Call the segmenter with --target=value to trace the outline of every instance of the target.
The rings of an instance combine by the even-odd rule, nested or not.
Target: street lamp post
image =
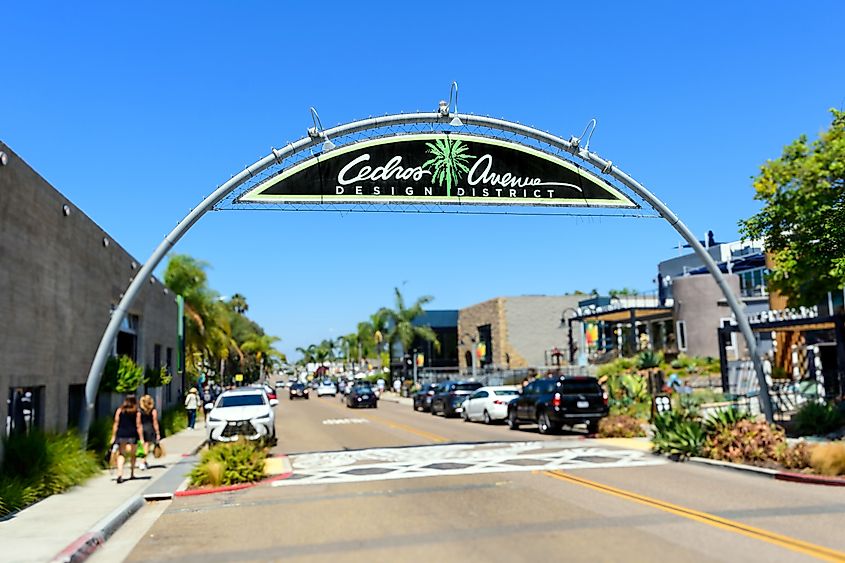
[[[575,354],[576,348],[573,337],[573,329],[572,324],[575,318],[579,315],[578,310],[572,307],[568,307],[562,312],[561,323],[561,327],[565,322],[568,326],[568,338],[569,360],[570,365],[575,364]],[[571,311],[573,315],[567,319],[566,317],[566,313]]]

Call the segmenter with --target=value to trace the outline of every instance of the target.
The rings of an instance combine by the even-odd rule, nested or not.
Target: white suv
[[[263,390],[259,388],[242,388],[225,392],[219,396],[212,410],[207,414],[206,424],[209,443],[222,442],[230,442],[238,440],[241,436],[249,440],[258,440],[264,438],[275,438],[275,417],[273,408],[279,403],[276,399],[269,399]]]

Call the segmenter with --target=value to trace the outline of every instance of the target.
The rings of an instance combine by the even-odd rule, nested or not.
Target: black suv
[[[426,383],[412,396],[413,402],[413,409],[416,411],[421,411],[426,412],[430,410],[432,397],[436,394],[439,385],[435,383]]]
[[[479,382],[464,381],[460,382],[447,381],[439,384],[436,394],[432,397],[430,411],[432,415],[442,414],[445,417],[456,416],[462,412],[462,406],[467,397],[474,391],[484,386]]]
[[[508,425],[513,430],[518,429],[521,423],[537,424],[540,434],[557,433],[564,424],[571,426],[578,423],[586,423],[588,432],[595,433],[598,429],[599,420],[608,414],[607,395],[594,377],[571,377],[561,376],[534,380],[525,387],[519,397],[510,403],[508,409]]]

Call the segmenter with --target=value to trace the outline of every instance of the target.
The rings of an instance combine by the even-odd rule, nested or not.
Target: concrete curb
[[[100,547],[124,524],[141,508],[145,505],[144,492],[132,497],[106,517],[102,519],[90,530],[69,545],[52,559],[50,563],[76,563],[84,561],[89,557]],[[189,457],[197,454],[205,445],[205,440],[188,454],[184,453],[182,457]]]
[[[290,471],[267,477],[257,482],[226,486],[198,489],[189,489],[178,490],[174,493],[173,497],[184,497],[231,492],[252,488],[265,483],[270,483],[289,478],[294,474],[291,470]],[[283,454],[272,457],[287,458],[287,456]]]
[[[84,561],[109,539],[123,524],[145,504],[141,494],[132,497],[110,514],[101,520],[88,532],[69,545],[51,560],[51,563],[74,563]]]
[[[687,460],[694,463],[751,473],[777,480],[807,484],[811,484],[829,486],[845,486],[845,479],[836,477],[828,477],[819,475],[788,472],[767,468],[727,462],[704,458],[694,457]]]

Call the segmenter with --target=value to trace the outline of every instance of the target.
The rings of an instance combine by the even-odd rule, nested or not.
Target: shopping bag
[[[143,443],[138,443],[136,451],[136,457],[141,458],[145,458],[146,454]]]
[[[156,442],[153,448],[153,454],[155,458],[160,458],[164,456],[165,455],[165,451],[162,444],[160,442]]]

